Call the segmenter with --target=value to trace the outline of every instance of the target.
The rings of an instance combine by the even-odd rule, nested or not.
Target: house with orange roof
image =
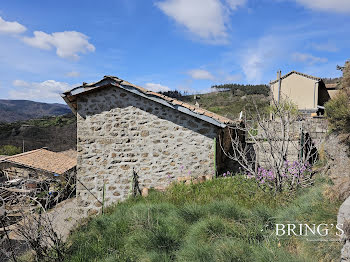
[[[34,150],[11,156],[7,156],[0,159],[0,171],[3,177],[6,177],[6,180],[19,179],[23,179],[44,180],[50,178],[60,179],[69,174],[70,175],[74,174],[76,169],[76,158],[67,156],[66,154],[54,152],[50,151],[45,148]]]

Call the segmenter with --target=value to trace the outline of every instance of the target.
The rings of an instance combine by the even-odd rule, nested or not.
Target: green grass
[[[280,240],[271,235],[272,231],[271,227],[273,223],[293,220],[317,223],[335,223],[337,211],[340,203],[332,203],[323,197],[323,191],[326,181],[318,181],[314,187],[302,190],[292,195],[284,193],[275,195],[271,192],[265,192],[259,189],[254,181],[238,176],[234,178],[216,179],[201,184],[191,185],[174,185],[164,193],[152,191],[147,198],[130,199],[113,207],[108,208],[106,213],[90,220],[86,225],[82,226],[73,234],[69,240],[71,244],[66,261],[199,261],[306,261],[335,261],[339,258],[341,245],[337,242],[309,242],[302,238],[291,238]]]

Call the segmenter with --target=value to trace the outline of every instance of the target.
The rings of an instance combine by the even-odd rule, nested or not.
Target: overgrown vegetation
[[[343,72],[343,77],[341,81],[341,88],[337,96],[325,104],[326,114],[329,121],[331,130],[342,134],[346,134],[346,135],[350,134],[350,61],[347,61],[344,67],[341,68]]]
[[[310,242],[302,237],[292,237],[280,240],[273,236],[272,224],[279,222],[294,221],[318,223],[335,223],[339,203],[332,203],[323,197],[322,191],[326,180],[318,180],[316,186],[300,191],[293,197],[287,193],[280,193],[275,196],[269,192],[265,192],[260,189],[257,183],[242,176],[226,178],[221,178],[194,185],[175,184],[164,193],[152,191],[147,198],[141,198],[130,199],[109,209],[107,213],[90,220],[87,224],[79,228],[70,238],[71,244],[67,261],[217,261],[336,261],[339,256],[340,246],[339,242]]]
[[[10,145],[3,145],[5,146],[0,146],[0,155],[3,155],[10,156],[18,154],[22,152],[22,149],[18,147]]]

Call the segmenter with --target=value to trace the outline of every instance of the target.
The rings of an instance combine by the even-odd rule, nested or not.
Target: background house
[[[103,188],[105,188],[105,201],[107,205],[117,201],[126,199],[129,195],[133,169],[138,173],[141,187],[154,188],[165,187],[178,178],[186,176],[214,176],[218,170],[225,168],[233,168],[225,164],[226,159],[218,144],[219,137],[228,131],[228,126],[235,126],[236,122],[202,109],[145,89],[137,86],[113,76],[105,76],[101,81],[77,87],[63,94],[63,98],[77,116],[77,146],[78,154],[77,177],[80,182],[77,187],[78,204],[89,214],[97,213],[101,206]]]
[[[62,153],[58,153],[50,151],[44,148],[39,149],[11,156],[5,157],[0,160],[0,170],[5,177],[9,180],[14,179],[32,179],[45,180],[49,178],[59,178],[67,174],[74,173],[76,166],[76,158],[68,156]]]
[[[270,85],[272,94],[275,101],[278,102],[282,99],[288,98],[291,101],[297,105],[299,110],[305,113],[313,113],[317,112],[322,114],[324,111],[324,104],[331,98],[324,83],[321,78],[316,77],[293,71],[281,77],[281,73],[280,70],[277,74],[277,80],[271,82]]]
[[[333,99],[338,93],[340,88],[340,84],[338,83],[333,83],[331,84],[326,84],[326,87],[331,99]]]

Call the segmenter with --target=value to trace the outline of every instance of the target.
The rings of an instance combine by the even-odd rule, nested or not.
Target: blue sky
[[[209,91],[212,85],[224,83],[267,83],[275,78],[278,68],[284,73],[294,70],[321,77],[336,77],[341,75],[336,69],[336,65],[342,65],[350,56],[350,0],[344,0],[137,0],[73,1],[13,0],[1,2],[0,11],[0,98],[11,99],[28,99],[38,101],[63,103],[58,93],[85,82],[93,82],[99,80],[105,75],[113,75],[155,91],[175,89],[192,93]]]

